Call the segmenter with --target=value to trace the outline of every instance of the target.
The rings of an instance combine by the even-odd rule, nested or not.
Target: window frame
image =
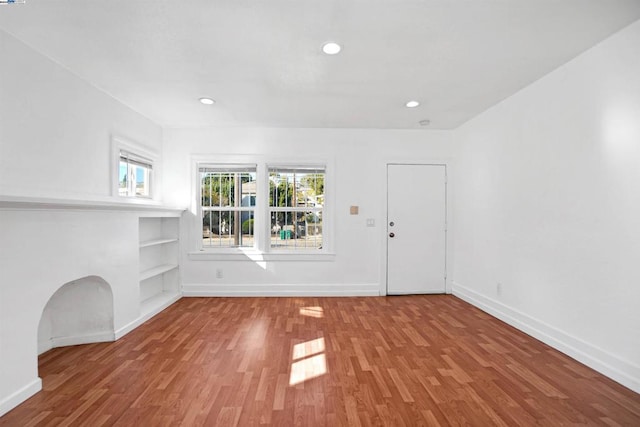
[[[333,160],[321,159],[311,162],[308,158],[276,159],[267,156],[244,154],[234,155],[191,155],[192,171],[192,205],[190,210],[193,214],[189,241],[192,249],[187,253],[189,260],[245,261],[261,262],[272,261],[331,261],[335,260],[333,228],[334,220]],[[323,240],[322,249],[308,250],[271,250],[270,243],[269,189],[268,170],[273,167],[310,169],[311,168],[320,168],[324,170],[325,178],[324,188],[325,196],[323,207]],[[204,247],[202,243],[202,210],[200,204],[200,168],[210,166],[223,166],[228,164],[241,165],[256,164],[256,203],[254,209],[254,248],[242,247],[226,247],[212,248]]]
[[[255,249],[257,245],[257,240],[256,236],[260,221],[258,217],[259,185],[258,167],[256,163],[235,164],[227,163],[223,164],[217,163],[198,163],[197,170],[198,182],[196,191],[198,195],[197,206],[198,213],[197,218],[201,229],[203,226],[203,218],[205,210],[201,202],[201,193],[202,189],[201,182],[201,175],[204,169],[210,169],[214,171],[226,172],[230,173],[243,171],[256,174],[256,183],[255,204],[243,208],[241,198],[239,206],[221,207],[213,209],[213,205],[205,211],[218,212],[238,212],[242,215],[242,212],[253,212],[254,225],[253,246],[221,246],[217,247],[209,246],[204,246],[202,237],[199,241],[199,250],[210,250],[214,251],[227,250],[240,250]]]
[[[112,136],[112,142],[111,146],[112,150],[112,196],[125,200],[143,200],[150,201],[156,199],[156,176],[159,174],[158,169],[160,162],[158,153],[154,150],[148,147],[118,136]],[[120,187],[119,174],[122,157],[124,152],[133,164],[138,164],[141,166],[148,166],[148,177],[149,195],[141,195],[135,194],[135,186],[132,194],[121,195],[119,191]]]
[[[269,205],[269,199],[267,196],[266,205],[266,211],[265,215],[269,229],[271,225],[271,214],[274,212],[322,212],[323,222],[323,239],[321,248],[287,249],[274,249],[271,245],[271,229],[268,230],[268,236],[266,244],[266,250],[270,253],[295,254],[310,254],[316,252],[321,252],[325,249],[324,226],[324,221],[326,201],[326,194],[327,166],[324,164],[304,164],[306,165],[293,164],[267,163],[266,166],[266,172],[267,180],[270,179],[271,170],[282,171],[310,171],[321,171],[324,176],[324,185],[325,191],[323,195],[323,203],[322,208],[303,206],[280,207]],[[265,194],[269,195],[270,191],[269,182],[267,182]]]

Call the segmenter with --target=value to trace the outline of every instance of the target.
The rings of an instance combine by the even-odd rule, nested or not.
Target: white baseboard
[[[115,340],[118,340],[156,315],[183,297],[179,291],[172,293],[167,293],[156,301],[151,305],[143,308],[140,317],[120,328],[115,331]]]
[[[584,364],[634,391],[640,394],[640,367],[621,359],[610,353],[517,310],[485,296],[454,282],[452,291],[454,295],[464,300],[510,325],[526,333]]]
[[[205,284],[183,284],[182,292],[184,297],[253,297],[268,296],[291,297],[312,297],[335,296],[341,297],[352,296],[380,296],[380,285],[377,283],[368,283],[366,284],[315,284],[311,285],[293,284],[260,284],[256,285],[238,284],[229,285]]]
[[[60,347],[102,342],[110,342],[115,341],[115,336],[113,332],[99,332],[101,333],[87,334],[75,336],[57,337],[53,337],[48,340],[38,342],[38,353],[39,355],[51,349]]]
[[[4,398],[0,402],[0,417],[8,412],[38,392],[42,389],[42,381],[40,378],[36,378],[28,384],[23,387],[17,391]]]
[[[131,322],[113,332],[108,332],[78,336],[66,337],[55,337],[45,341],[38,341],[38,355],[53,348],[65,346],[76,345],[100,342],[110,342],[118,340],[180,299],[182,297],[181,292],[177,291],[171,293],[167,292],[154,299],[151,304],[144,306],[140,316]]]
[[[56,337],[42,341],[38,341],[38,355],[57,347],[103,342],[111,342],[119,339],[157,314],[181,298],[182,296],[180,292],[167,294],[158,299],[156,303],[146,308],[137,319],[114,332],[104,332],[74,336]],[[0,400],[0,416],[17,406],[42,389],[42,382],[40,378],[36,378],[33,382],[7,397]]]
[[[132,331],[146,321],[141,318],[143,317],[140,317],[120,328],[115,331],[115,335],[116,341],[118,340]]]
[[[53,343],[51,339],[48,339],[44,341],[38,341],[37,345],[37,349],[38,355],[40,355],[54,348]]]

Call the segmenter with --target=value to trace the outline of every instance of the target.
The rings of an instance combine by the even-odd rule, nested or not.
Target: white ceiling
[[[0,7],[0,27],[164,127],[221,126],[396,128],[420,128],[419,120],[431,119],[430,129],[452,129],[564,63],[616,31],[640,18],[640,0],[28,0],[26,4]],[[344,46],[340,55],[328,56],[321,52],[322,43],[333,39]],[[204,95],[218,100],[214,106],[202,106],[197,100]],[[412,98],[421,101],[421,106],[410,110],[403,105]]]

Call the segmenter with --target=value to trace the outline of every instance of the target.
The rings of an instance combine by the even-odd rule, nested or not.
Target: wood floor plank
[[[514,426],[576,424],[610,426],[640,426],[640,396],[561,353],[450,295],[350,298],[184,298],[117,342],[52,349],[39,358],[39,373],[43,381],[43,391],[0,418],[0,426],[118,425],[189,426],[348,426],[491,425]]]

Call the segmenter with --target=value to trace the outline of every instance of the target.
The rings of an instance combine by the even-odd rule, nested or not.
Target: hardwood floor
[[[341,298],[184,298],[118,342],[53,349],[39,358],[44,390],[0,419],[1,426],[64,425],[148,425],[265,425],[288,426],[448,425],[505,426],[582,424],[640,426],[640,396],[560,353],[454,297],[440,296]]]

